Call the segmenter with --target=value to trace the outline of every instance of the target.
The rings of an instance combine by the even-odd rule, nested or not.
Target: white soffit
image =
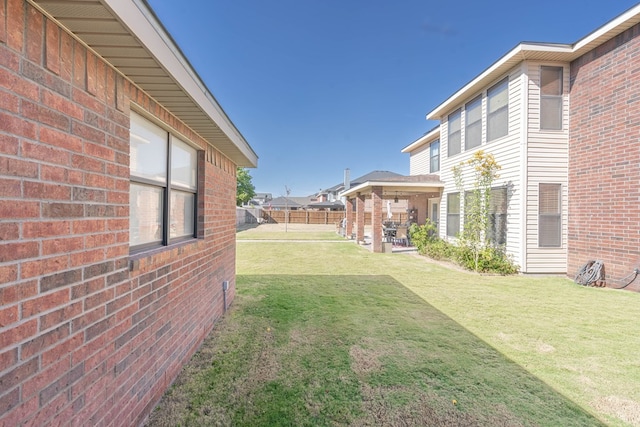
[[[256,168],[258,157],[251,147],[228,117],[144,0],[28,0],[52,17],[121,73],[153,98],[239,166]]]

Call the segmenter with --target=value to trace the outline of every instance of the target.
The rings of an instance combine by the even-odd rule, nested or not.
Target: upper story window
[[[481,145],[482,139],[482,96],[479,96],[465,105],[465,151]]]
[[[557,67],[542,66],[540,72],[540,90],[541,94],[540,107],[540,128],[546,130],[562,130],[563,90],[563,67]]]
[[[508,120],[509,116],[508,93],[508,86],[509,80],[506,78],[487,91],[487,142],[491,141],[504,136],[508,135]]]
[[[136,113],[131,111],[130,148],[130,246],[137,248],[160,245],[167,245],[171,240],[195,237],[195,226],[197,182],[197,151],[193,148],[159,126]]]
[[[440,158],[439,154],[440,148],[440,140],[435,140],[437,141],[432,142],[430,146],[430,173],[438,172],[440,169]]]
[[[448,116],[448,157],[461,153],[461,110],[459,109],[453,113]]]

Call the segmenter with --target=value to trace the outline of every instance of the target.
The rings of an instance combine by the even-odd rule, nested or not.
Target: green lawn
[[[373,254],[354,244],[265,242],[238,242],[237,296],[232,307],[153,414],[149,425],[408,425],[555,426],[640,425],[640,336],[635,325],[640,317],[640,295],[630,292],[580,287],[563,278],[481,276],[440,266],[421,257],[402,254]]]

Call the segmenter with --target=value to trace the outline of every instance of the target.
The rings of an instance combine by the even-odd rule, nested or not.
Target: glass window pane
[[[133,112],[131,112],[130,147],[130,172],[132,176],[144,178],[162,183],[166,183],[167,153],[168,133],[163,129]]]
[[[482,98],[478,97],[465,106],[465,119],[466,123],[465,132],[465,145],[466,149],[472,148],[481,145],[482,131]]]
[[[197,154],[196,150],[177,138],[173,137],[171,147],[171,181],[172,185],[176,185],[188,189],[196,190],[197,180],[196,174],[197,168]]]
[[[562,97],[543,97],[541,100],[541,106],[540,110],[541,114],[540,119],[540,125],[541,129],[560,130],[562,129]]]
[[[134,246],[142,244],[162,241],[162,216],[163,194],[163,188],[130,183],[130,245]]]
[[[439,171],[439,149],[440,141],[438,140],[439,141],[434,141],[430,146],[430,171],[431,173]]]
[[[487,140],[490,141],[508,135],[508,109],[505,108],[489,115],[487,119]]]
[[[452,114],[448,116],[448,156],[452,156],[461,152],[461,109]]]
[[[468,124],[476,122],[481,120],[481,115],[482,99],[483,98],[479,97],[474,100],[468,103],[465,107],[466,123]]]
[[[482,122],[478,121],[472,124],[471,124],[466,127],[465,136],[465,148],[468,149],[476,147],[481,145],[482,131]]]
[[[487,107],[488,113],[494,112],[508,105],[508,79],[504,80],[488,90],[487,95]]]
[[[561,202],[561,184],[539,184],[539,246],[544,247],[560,247],[562,243]]]
[[[500,137],[508,135],[508,79],[504,79],[504,80],[488,90],[487,97],[487,141],[491,141]]]
[[[561,247],[561,224],[560,215],[555,216],[541,216],[539,227],[540,227],[539,244],[542,247]]]
[[[182,192],[174,190],[171,194],[170,231],[170,238],[189,236],[194,236],[194,220],[195,198],[195,194],[191,193]]]
[[[541,67],[541,94],[546,95],[562,95],[562,73],[563,69],[560,67]]]
[[[539,210],[540,214],[556,214],[560,213],[560,184],[540,184],[539,191],[539,195],[540,199],[539,204]]]

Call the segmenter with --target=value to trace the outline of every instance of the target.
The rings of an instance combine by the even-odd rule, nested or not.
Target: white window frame
[[[460,192],[456,192],[452,193],[447,193],[447,219],[446,232],[447,236],[452,237],[456,237],[460,232]],[[452,204],[451,202],[453,198],[457,198],[457,212],[452,211]],[[457,230],[454,230],[455,227],[452,226],[453,222],[454,219],[457,224]]]
[[[136,170],[136,165],[140,164],[133,158],[130,163],[130,251],[135,252],[154,247],[165,246],[175,242],[197,238],[198,174],[198,150],[157,121],[151,119],[144,115],[132,110],[130,118],[133,127],[135,122],[154,131],[154,143],[158,146],[162,145],[165,154],[160,154],[162,162],[153,169],[162,172],[154,176]],[[145,238],[138,241],[135,236],[145,235],[137,225],[143,222],[139,217],[135,217],[137,210],[134,206],[140,200],[135,198],[139,191],[145,192],[145,188],[147,194],[154,193],[162,195],[157,210],[158,217],[150,219],[146,217],[147,227],[157,227],[152,238]],[[182,196],[192,200],[192,206],[185,205],[183,211],[187,214],[180,223],[174,219],[181,216],[176,212],[177,204],[172,207],[172,199],[177,200]],[[133,157],[134,146],[140,146],[140,141],[144,145],[144,141],[132,131],[131,136],[130,150]],[[185,154],[188,168],[185,175],[184,167],[180,168],[178,162],[185,162]],[[183,168],[182,173],[172,178],[172,168],[177,171]],[[181,223],[185,227],[182,231],[178,229]],[[172,160],[173,155],[178,160]],[[138,143],[133,143],[136,138]]]
[[[542,248],[558,248],[562,247],[562,184],[558,183],[539,183],[538,198],[538,246]],[[546,191],[555,191],[555,194],[545,195]],[[551,200],[557,197],[556,201]]]
[[[502,80],[487,90],[487,142],[490,142],[508,135],[509,133],[509,78],[507,77]],[[506,102],[502,105],[494,105],[503,93],[506,97]],[[496,119],[505,120],[504,127],[496,126]]]
[[[440,140],[436,140],[430,144],[430,173],[439,172],[440,170]]]

